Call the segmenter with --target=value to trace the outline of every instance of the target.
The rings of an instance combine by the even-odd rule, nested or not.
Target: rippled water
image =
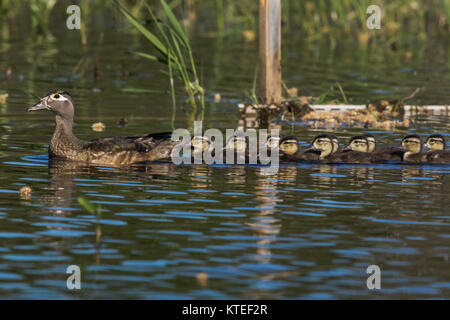
[[[34,101],[20,87],[40,95],[53,88],[64,88],[71,92],[76,102],[76,133],[81,139],[162,131],[192,126],[192,115],[188,107],[178,107],[174,114],[167,94],[142,94],[122,92],[124,88],[134,87],[167,90],[167,80],[159,71],[160,67],[128,54],[129,50],[148,50],[139,37],[111,31],[97,50],[97,34],[90,35],[85,74],[68,78],[84,53],[72,36],[55,31],[55,37],[35,46],[22,39],[2,41],[1,71],[12,65],[13,78],[0,78],[1,89],[9,93],[8,102],[0,106],[0,221],[0,298],[325,298],[450,298],[449,256],[450,252],[449,165],[327,165],[311,164],[283,165],[276,176],[263,176],[258,166],[176,166],[164,162],[122,170],[102,167],[88,167],[66,162],[49,163],[46,152],[54,121],[49,113],[24,114],[25,108]],[[290,86],[299,86],[302,94],[319,94],[338,79],[352,102],[363,103],[394,95],[406,96],[418,86],[426,88],[417,102],[448,103],[449,84],[448,47],[434,46],[434,60],[423,57],[428,45],[413,51],[413,61],[403,61],[402,52],[380,55],[378,49],[364,51],[351,42],[331,48],[326,44],[306,45],[292,40],[284,46],[284,77]],[[238,119],[237,103],[244,99],[243,91],[252,87],[257,44],[237,42],[231,39],[214,40],[195,37],[194,42],[203,67],[204,81],[209,89],[208,106],[204,113],[204,127],[236,128]],[[397,144],[406,133],[417,132],[425,136],[433,132],[449,133],[449,118],[428,116],[412,119],[411,129],[401,131],[372,131],[383,144]],[[73,292],[66,289],[66,267],[75,264],[82,269],[82,291]],[[381,268],[381,290],[373,291],[366,289],[367,267],[373,263]],[[306,146],[318,132],[295,126],[283,126],[283,133],[295,133]],[[102,206],[101,218],[94,217],[78,204],[78,196]],[[90,76],[96,53],[100,62],[101,77],[96,80]],[[335,132],[343,142],[361,130],[345,129]],[[106,124],[106,132],[94,133],[89,126],[99,120]],[[116,122],[124,116],[131,122],[126,128],[119,127]],[[21,195],[19,191],[22,186],[31,186],[31,196]],[[222,95],[222,101],[215,104],[211,95],[217,91]]]

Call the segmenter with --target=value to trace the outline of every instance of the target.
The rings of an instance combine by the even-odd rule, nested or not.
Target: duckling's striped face
[[[369,144],[366,138],[355,138],[353,139],[352,139],[349,145],[350,149],[354,151],[363,152],[369,152]]]
[[[208,149],[211,145],[211,141],[208,137],[200,136],[194,136],[191,140],[191,142],[193,150],[192,152],[195,153],[201,153]]]
[[[368,136],[367,135],[366,139],[368,143],[368,151],[366,152],[372,153],[375,149],[376,145],[376,141],[374,137]]]
[[[320,157],[321,159],[335,152],[335,147],[333,143],[333,139],[329,137],[325,137],[321,136],[322,137],[317,137],[313,140],[312,147],[314,149],[321,151]]]
[[[402,147],[408,152],[412,154],[417,154],[421,152],[422,146],[422,142],[419,136],[408,136],[402,139]]]
[[[240,137],[238,136],[233,138],[233,143],[235,152],[239,152],[241,153],[246,151],[247,147],[247,145],[245,137]]]
[[[425,145],[431,150],[444,150],[445,148],[445,142],[443,138],[442,137],[434,136],[430,136],[426,141]]]
[[[279,147],[280,139],[280,137],[278,136],[269,136],[267,140],[267,144],[266,144],[268,149],[275,149]]]
[[[228,149],[232,149],[236,152],[240,152],[241,153],[245,152],[247,148],[247,144],[246,139],[245,137],[237,136],[233,136],[227,143],[226,147],[224,148]]]
[[[339,142],[337,138],[335,136],[332,140],[333,148],[333,153],[337,152],[339,148]]]
[[[281,151],[282,151],[286,154],[291,155],[295,154],[298,150],[298,145],[297,140],[293,139],[286,139],[281,142],[280,147]]]

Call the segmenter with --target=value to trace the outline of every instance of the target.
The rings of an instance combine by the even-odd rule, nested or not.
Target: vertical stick
[[[281,0],[259,0],[259,62],[260,68],[259,87],[259,97],[262,104],[281,103]]]

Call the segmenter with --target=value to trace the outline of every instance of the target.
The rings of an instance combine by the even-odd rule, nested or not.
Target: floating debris
[[[246,30],[242,32],[243,38],[244,36],[245,41],[251,42],[255,40],[255,35],[254,31],[250,30]]]
[[[31,196],[32,188],[28,186],[25,186],[23,187],[19,190],[21,198],[25,198],[26,199],[30,197]]]
[[[105,124],[101,122],[97,122],[97,123],[92,124],[92,127],[93,131],[100,132],[104,131],[106,126]]]
[[[292,98],[294,98],[298,97],[298,89],[294,87],[293,88],[287,89],[287,91],[288,95]]]
[[[119,127],[123,127],[122,128],[127,126],[129,122],[127,118],[121,118],[117,123]]]
[[[12,74],[12,67],[9,66],[6,70],[5,73],[5,75],[7,79],[11,78]]]
[[[2,104],[6,103],[7,97],[8,99],[8,94],[0,94],[0,103]]]
[[[218,93],[217,92],[214,96],[214,101],[217,103],[221,101],[221,95]]]
[[[206,288],[208,283],[208,274],[204,272],[201,272],[197,274],[196,277],[198,283],[201,287]]]

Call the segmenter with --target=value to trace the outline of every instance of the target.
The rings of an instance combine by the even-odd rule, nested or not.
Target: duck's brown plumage
[[[53,157],[96,164],[101,164],[118,166],[127,165],[134,163],[164,159],[170,157],[173,147],[181,142],[177,141],[171,141],[171,133],[160,133],[122,137],[103,138],[90,141],[82,141],[75,137],[72,131],[74,112],[73,101],[69,93],[60,91],[51,91],[43,99],[33,106],[28,108],[27,111],[42,110],[50,110],[55,114],[56,120],[56,127],[49,145],[49,156]]]

